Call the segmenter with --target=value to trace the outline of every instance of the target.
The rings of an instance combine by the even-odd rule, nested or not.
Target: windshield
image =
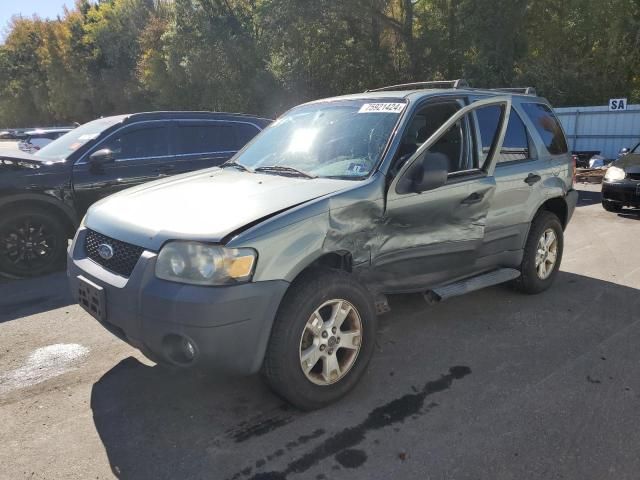
[[[640,143],[638,143],[631,151],[630,153],[639,154],[640,154]]]
[[[294,170],[313,176],[337,178],[362,178],[368,176],[376,165],[406,104],[395,100],[368,100],[336,101],[306,105],[293,109],[275,122],[234,158],[234,162],[252,170],[256,169],[279,174],[295,174]]]
[[[36,153],[35,155],[43,158],[60,160],[65,159],[72,153],[89,141],[98,137],[102,131],[122,121],[122,117],[109,117],[95,120],[87,123],[69,132],[48,144]]]

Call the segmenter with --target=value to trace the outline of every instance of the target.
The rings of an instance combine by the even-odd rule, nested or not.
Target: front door
[[[379,230],[380,236],[377,249],[372,254],[372,269],[376,283],[386,292],[415,291],[429,288],[470,274],[477,270],[476,260],[484,239],[486,221],[496,185],[493,175],[495,152],[500,150],[511,105],[509,96],[475,102],[467,107],[460,107],[425,139],[417,136],[419,144],[413,155],[398,168],[387,192],[387,205],[384,222]],[[446,184],[434,190],[417,193],[397,193],[397,184],[412,164],[431,154],[444,155],[450,164]],[[484,160],[478,153],[473,111],[497,105],[501,107],[501,121],[495,130],[491,150]],[[428,104],[416,112],[415,117],[423,116],[428,124],[431,117],[440,115],[451,99]]]
[[[169,122],[155,121],[129,126],[112,134],[93,148],[73,166],[73,185],[76,204],[79,212],[83,214],[92,203],[116,192],[149,181],[161,178],[175,173],[175,162],[170,150]],[[114,161],[101,165],[92,165],[88,158],[91,153],[107,148],[113,152]]]

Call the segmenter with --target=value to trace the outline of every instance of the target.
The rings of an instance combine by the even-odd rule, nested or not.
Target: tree
[[[275,116],[294,104],[321,97],[361,91],[377,86],[403,82],[466,77],[475,87],[533,85],[556,105],[603,104],[609,97],[622,96],[640,102],[640,1],[634,0],[349,0],[76,0],[76,5],[57,20],[14,17],[4,44],[0,46],[0,123],[8,125],[58,123],[89,120],[98,116],[152,109],[199,109],[240,111]]]

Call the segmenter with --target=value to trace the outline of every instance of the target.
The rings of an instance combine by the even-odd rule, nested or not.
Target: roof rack
[[[463,79],[458,79],[454,80],[430,81],[415,82],[388,86],[366,90],[366,92],[375,92],[384,91],[403,90],[423,89],[438,88],[451,88],[456,89],[469,87],[468,82]]]
[[[508,88],[493,88],[489,90],[493,91],[497,91],[509,93],[516,93],[528,95],[536,96],[537,94],[535,87],[510,87]]]

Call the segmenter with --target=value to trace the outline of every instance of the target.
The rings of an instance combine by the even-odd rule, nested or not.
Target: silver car
[[[72,128],[52,128],[48,129],[38,129],[25,132],[26,137],[18,143],[18,148],[22,151],[29,153],[34,153],[65,134],[72,130]]]
[[[573,213],[578,194],[572,189],[574,169],[563,132],[549,105],[531,89],[485,90],[468,88],[463,80],[402,85],[308,103],[288,111],[223,166],[146,184],[110,196],[90,208],[69,250],[68,271],[71,287],[80,304],[105,327],[158,362],[244,374],[262,372],[273,390],[301,409],[320,408],[347,393],[363,375],[374,350],[377,315],[388,310],[387,294],[423,291],[429,300],[438,301],[497,283],[510,282],[525,293],[539,293],[551,286],[561,263],[564,230]]]

